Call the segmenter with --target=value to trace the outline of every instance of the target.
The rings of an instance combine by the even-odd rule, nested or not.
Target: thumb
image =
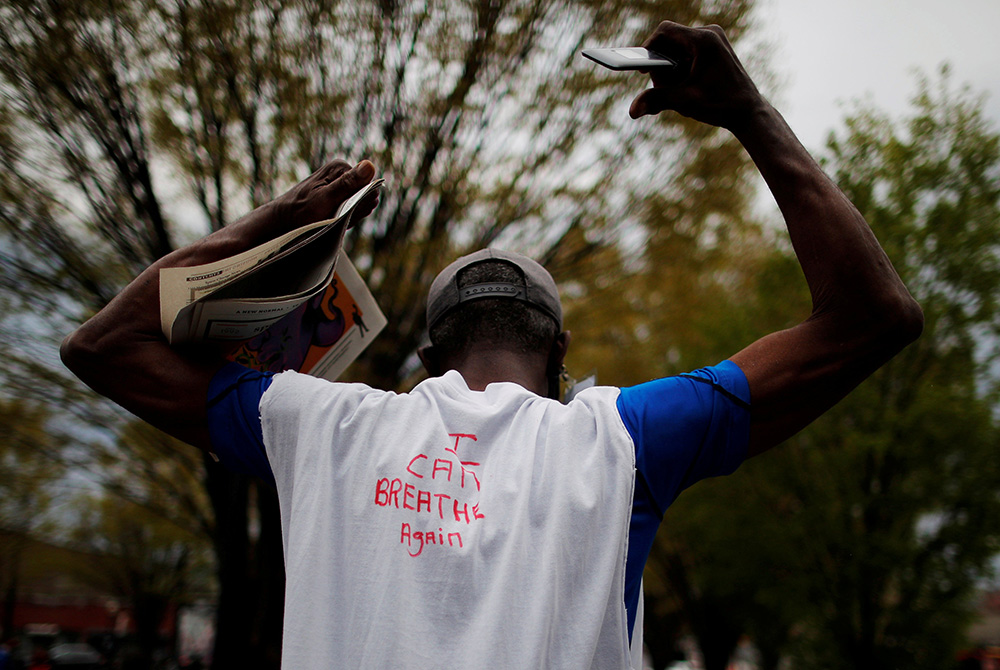
[[[637,119],[643,116],[658,114],[666,109],[670,109],[669,102],[668,93],[665,89],[653,87],[645,90],[635,97],[630,106],[629,112],[630,118]]]
[[[370,182],[375,175],[375,166],[368,160],[363,160],[357,164],[353,170],[355,173],[358,180],[364,183]]]
[[[369,160],[363,160],[355,166],[345,171],[336,178],[322,185],[320,193],[334,212],[344,202],[371,182],[376,172],[375,166]]]
[[[376,175],[376,167],[369,160],[363,160],[344,175],[345,183],[345,189],[352,195],[369,184]],[[370,192],[356,205],[348,223],[349,228],[354,226],[362,219],[371,214],[377,206],[379,199],[377,188],[374,192]]]
[[[375,174],[375,167],[369,160],[363,160],[352,168],[346,171],[331,183],[337,192],[350,194],[355,192],[371,181]]]

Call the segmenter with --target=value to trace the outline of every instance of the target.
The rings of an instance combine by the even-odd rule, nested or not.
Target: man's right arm
[[[211,379],[226,362],[222,351],[208,347],[171,348],[161,331],[159,313],[159,269],[167,267],[192,266],[223,259],[263,243],[297,227],[333,216],[339,206],[374,177],[374,166],[366,160],[353,167],[341,160],[329,163],[283,195],[233,223],[195,243],[167,255],[146,269],[103,309],[64,339],[60,353],[65,365],[93,389],[172,436],[204,449],[210,446],[205,405]],[[377,204],[376,196],[370,196],[356,208],[353,221],[369,214]]]

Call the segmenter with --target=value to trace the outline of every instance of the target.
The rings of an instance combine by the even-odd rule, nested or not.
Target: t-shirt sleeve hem
[[[256,371],[235,363],[229,363],[217,372],[209,386],[207,402],[207,418],[212,451],[223,465],[236,472],[257,476],[273,485],[274,477],[264,446],[260,416],[260,400],[270,385],[273,375]]]

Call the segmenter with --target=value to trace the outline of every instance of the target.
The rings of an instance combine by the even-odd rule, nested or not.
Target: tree
[[[713,609],[716,626],[734,631],[721,651],[740,633],[752,634],[769,668],[784,654],[807,668],[941,668],[952,663],[970,616],[971,596],[1000,548],[1000,475],[995,467],[998,334],[997,286],[1000,275],[1000,134],[982,116],[982,99],[963,88],[954,88],[945,70],[939,81],[921,80],[911,116],[895,122],[870,107],[849,116],[843,136],[831,136],[827,166],[872,227],[926,315],[924,335],[807,430],[726,480],[705,483],[684,494],[668,514],[651,567],[652,583],[668,581],[680,595],[680,611],[723,603],[724,619]],[[745,322],[779,326],[807,314],[807,297],[797,269],[775,248],[741,300],[714,302],[689,316],[703,323],[730,321],[736,334]],[[713,347],[727,336],[706,337]],[[684,349],[702,350],[697,341]]]
[[[954,88],[945,67],[938,82],[921,79],[911,116],[897,123],[868,108],[848,118],[846,136],[830,138],[830,164],[844,190],[864,213],[924,310],[927,325],[923,336],[793,445],[788,458],[806,476],[794,490],[802,505],[801,518],[821,529],[802,538],[802,555],[825,579],[811,588],[809,650],[829,666],[939,668],[952,661],[970,614],[970,595],[1000,547],[1000,476],[994,466],[999,427],[995,411],[999,381],[995,368],[1000,321],[996,292],[1000,271],[1000,134],[982,115],[983,101],[966,88]]]
[[[72,571],[81,582],[95,586],[103,592],[115,595],[130,607],[136,631],[134,667],[152,668],[158,651],[173,648],[175,641],[160,639],[160,628],[171,609],[190,603],[193,594],[206,592],[204,584],[197,584],[198,573],[207,573],[203,568],[209,553],[209,547],[203,536],[196,535],[135,503],[124,503],[118,497],[88,498],[79,505],[82,512],[72,538],[76,545],[87,553],[90,560],[72,567]]]
[[[627,8],[620,3],[519,0],[444,0],[432,3],[247,0],[121,0],[115,3],[14,0],[0,9],[0,228],[4,246],[0,284],[23,309],[47,317],[5,323],[33,339],[54,342],[80,319],[104,305],[130,275],[184,241],[218,227],[334,156],[370,157],[391,180],[379,213],[351,234],[347,245],[391,323],[350,376],[390,389],[412,382],[414,351],[423,335],[422,292],[440,266],[464,249],[495,243],[532,252],[566,282],[582,275],[592,256],[614,257],[608,245],[635,218],[627,213],[655,190],[672,199],[703,131],[681,121],[635,124],[625,121],[625,104],[641,79],[609,76],[578,58],[580,46],[636,42],[663,16],[689,23],[720,22],[734,40],[747,30],[751,1],[666,0]],[[273,491],[205,463],[205,486],[214,514],[220,585],[216,665],[233,667],[277,656],[281,598],[277,514]],[[14,349],[7,375],[26,392],[71,409],[88,422],[115,431],[122,418],[82,398],[47,359]],[[651,187],[637,168],[655,153],[674,162]],[[259,540],[247,532],[253,515],[260,519]]]
[[[49,414],[44,407],[20,401],[0,399],[0,479],[0,533],[4,537],[0,547],[0,639],[10,635],[13,630],[14,607],[17,601],[23,551],[30,540],[44,534],[53,525],[49,513],[56,495],[54,487],[64,472],[58,449],[59,438],[52,426]]]

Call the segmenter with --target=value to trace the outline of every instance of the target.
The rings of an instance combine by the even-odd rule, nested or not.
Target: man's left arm
[[[679,73],[668,75],[652,72],[653,87],[640,93],[629,110],[633,118],[670,109],[694,119],[730,130],[746,149],[770,189],[784,217],[792,244],[812,295],[813,309],[808,318],[797,326],[765,336],[731,357],[747,376],[752,401],[750,440],[751,455],[772,447],[808,425],[920,334],[923,320],[919,305],[913,300],[861,214],[805,150],[776,109],[765,100],[743,68],[720,27],[693,28],[664,21],[645,45],[680,62]]]

